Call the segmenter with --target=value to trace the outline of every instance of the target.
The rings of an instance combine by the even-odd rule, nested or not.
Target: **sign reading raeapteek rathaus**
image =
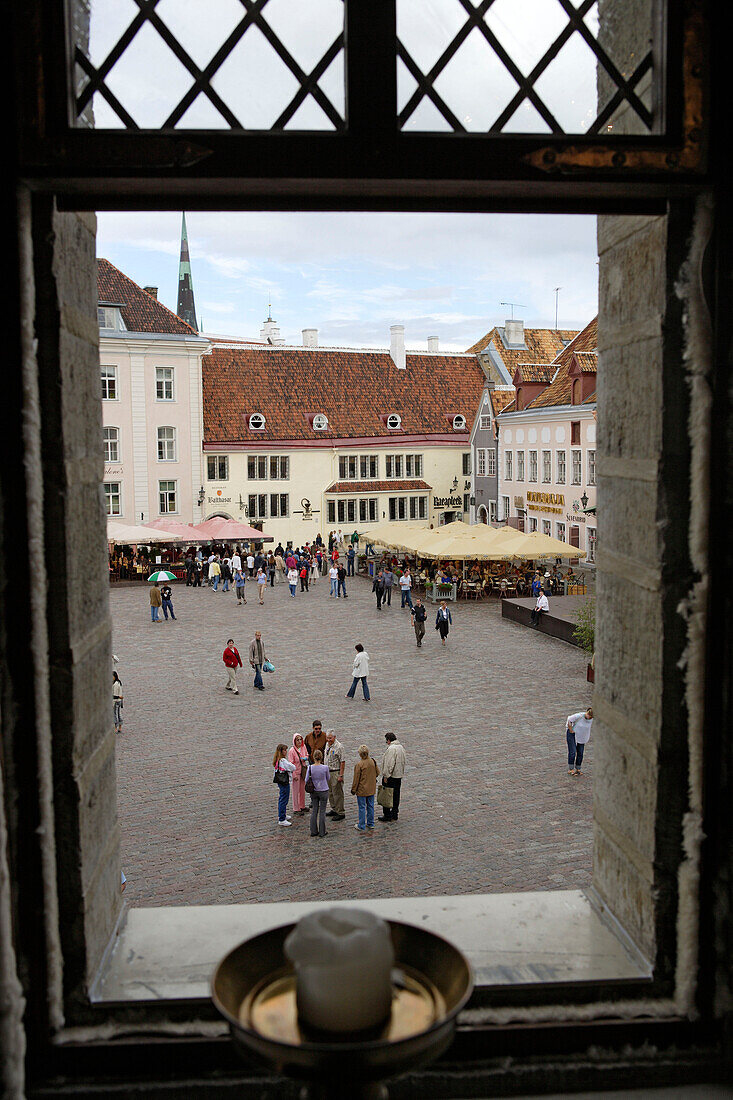
[[[564,502],[564,494],[532,492],[527,492],[528,510],[549,513],[562,513]]]
[[[448,497],[434,497],[434,507],[439,508],[463,508],[463,501],[461,496],[450,496]]]

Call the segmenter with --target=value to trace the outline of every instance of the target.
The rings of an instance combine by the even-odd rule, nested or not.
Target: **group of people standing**
[[[311,732],[304,737],[295,733],[290,749],[285,743],[278,744],[273,760],[273,781],[278,787],[278,824],[286,828],[293,824],[287,812],[292,784],[293,813],[302,816],[310,811],[310,833],[312,837],[326,837],[326,816],[338,823],[346,817],[344,796],[345,750],[332,729],[324,732],[320,719],[313,719]],[[386,746],[380,769],[366,745],[359,746],[350,792],[357,798],[357,820],[354,826],[361,834],[374,828],[378,776],[382,775],[382,785],[391,795],[384,798],[382,822],[398,821],[402,780],[405,772],[405,751],[393,732],[385,733]],[[305,801],[306,792],[311,798],[310,808],[306,809]]]

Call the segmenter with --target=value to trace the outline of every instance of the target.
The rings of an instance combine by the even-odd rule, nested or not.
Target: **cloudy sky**
[[[290,214],[263,212],[234,214],[189,213],[187,218],[197,312],[207,332],[257,338],[271,296],[272,312],[288,342],[300,342],[302,327],[318,327],[321,343],[385,346],[390,324],[404,323],[409,346],[424,346],[428,336],[437,335],[445,349],[463,350],[513,312],[531,326],[552,326],[555,320],[555,287],[559,287],[559,327],[583,327],[596,311],[597,285],[595,218],[555,216]],[[161,299],[175,309],[181,215],[171,213],[121,214],[100,214],[98,251],[142,285],[158,285]],[[145,22],[107,77],[106,83],[141,127],[161,127],[193,80],[153,25]],[[290,101],[298,84],[257,27],[250,26],[212,80],[212,85],[244,127],[270,127]],[[476,28],[434,85],[468,130],[486,130],[514,95],[517,85]],[[537,84],[544,100],[566,131],[583,133],[596,113],[595,58],[580,36],[574,33]],[[344,26],[342,0],[269,0],[262,10],[269,25],[305,72],[310,72]],[[527,74],[568,21],[557,0],[494,0],[485,20],[523,72]],[[159,0],[154,10],[198,66],[205,66],[243,17],[242,0]],[[426,73],[467,20],[459,0],[398,0],[398,36]],[[100,65],[139,10],[134,0],[93,0],[89,59]],[[178,127],[224,127],[229,125],[202,93],[187,108]],[[343,54],[338,55],[318,83],[339,113],[344,111]],[[547,125],[525,99],[506,126],[511,132],[547,132]],[[310,95],[288,126],[303,129],[328,128],[332,125]],[[441,130],[448,124],[424,98],[406,124],[406,130]],[[95,125],[102,128],[122,125],[98,93],[94,98]],[[398,71],[399,109],[408,102],[416,84],[400,60]],[[598,29],[595,4],[585,19],[591,31]]]
[[[388,345],[390,324],[405,324],[407,346],[425,347],[428,336],[438,335],[442,349],[464,350],[513,311],[501,302],[515,302],[514,315],[533,327],[553,327],[555,320],[555,287],[560,287],[558,321],[562,328],[582,328],[597,310],[597,273],[594,218],[581,216],[303,213],[190,213],[186,215],[197,312],[206,332],[256,339],[271,299],[273,313],[287,342],[301,343],[301,329],[317,327],[321,344],[380,346]],[[176,309],[181,214],[161,213],[100,213],[98,224],[98,254],[107,258],[140,285],[158,285],[160,300]]]

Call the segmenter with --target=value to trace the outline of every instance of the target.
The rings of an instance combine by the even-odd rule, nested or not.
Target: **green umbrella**
[[[149,576],[148,581],[158,583],[161,581],[174,581],[178,578],[172,572],[160,569],[156,571]]]

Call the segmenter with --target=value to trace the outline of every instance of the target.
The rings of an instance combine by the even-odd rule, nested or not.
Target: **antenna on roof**
[[[559,291],[564,288],[560,287],[554,288],[555,298],[555,331],[558,327],[558,301]]]
[[[272,293],[268,292],[268,316],[267,320],[272,322],[271,311],[271,294]]]
[[[527,306],[521,303],[518,303],[506,301],[501,301],[500,303],[501,305],[510,306],[512,310],[512,314],[511,319],[514,320],[514,311],[513,313],[515,307],[520,308],[527,308]]]

